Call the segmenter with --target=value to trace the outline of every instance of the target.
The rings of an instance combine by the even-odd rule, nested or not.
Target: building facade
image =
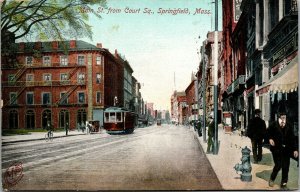
[[[82,41],[70,40],[72,41],[56,42],[58,41],[46,42],[16,43],[14,47],[14,54],[13,58],[2,53],[2,87],[3,109],[3,129],[14,128],[45,128],[48,122],[51,122],[54,128],[64,128],[67,126],[73,129],[85,125],[85,120],[93,120],[93,113],[103,114],[104,102],[104,85],[103,80],[104,74],[105,54],[105,50]]]
[[[101,127],[103,124],[103,112],[105,108],[112,106],[117,106],[124,107],[125,103],[125,97],[128,105],[132,101],[133,87],[138,95],[135,97],[142,99],[137,80],[132,85],[132,73],[133,71],[129,65],[130,73],[126,73],[129,64],[124,61],[117,52],[113,55],[99,43],[95,46],[91,44],[81,41],[70,40],[66,41],[15,43],[10,50],[10,54],[2,51],[2,78],[1,80],[2,88],[3,110],[8,111],[3,114],[3,129],[25,128],[30,129],[41,128],[45,128],[48,122],[52,124],[54,128],[68,128],[72,129],[81,128],[85,125],[86,121],[93,120],[98,120]],[[135,107],[131,109],[135,112]]]

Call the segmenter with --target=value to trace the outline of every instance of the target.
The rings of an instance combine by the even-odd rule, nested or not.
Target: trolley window
[[[122,112],[109,112],[105,113],[105,122],[109,122],[113,123],[118,122],[122,122]]]
[[[122,114],[123,113],[119,112],[117,114],[116,112],[117,118],[117,122],[122,122]]]

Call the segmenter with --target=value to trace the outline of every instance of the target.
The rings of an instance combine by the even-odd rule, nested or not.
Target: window
[[[117,122],[122,122],[122,114],[123,113],[120,112],[116,113],[117,117],[117,120],[116,118]]]
[[[8,74],[8,85],[14,85],[15,81],[15,75],[14,74],[10,74],[9,76]]]
[[[33,110],[28,110],[26,113],[26,128],[30,129],[34,129],[35,127],[35,115]]]
[[[81,55],[79,55],[78,58],[78,65],[85,65],[85,57]]]
[[[270,19],[271,29],[273,29],[278,22],[279,20],[279,1],[277,0],[273,0],[269,2],[271,3],[269,5],[270,15]]]
[[[105,113],[105,122],[114,122],[112,123],[118,122],[122,122],[122,113],[120,112],[110,112],[108,113],[109,112]]]
[[[34,75],[32,74],[26,74],[26,85],[29,86],[33,86],[34,84]]]
[[[10,129],[14,129],[18,128],[18,111],[14,110],[13,110],[9,112],[9,127]]]
[[[79,92],[78,95],[78,103],[80,104],[84,104],[85,102],[85,93],[83,92]]]
[[[51,74],[43,74],[43,80],[46,81],[51,81]]]
[[[96,103],[101,103],[101,92],[97,91],[99,92],[96,92]]]
[[[78,129],[84,127],[85,127],[85,125],[87,118],[87,114],[85,110],[84,109],[80,109],[79,111],[78,109],[77,116],[77,125]]]
[[[29,105],[33,105],[34,103],[34,96],[33,92],[27,92],[26,95],[26,104]]]
[[[102,63],[102,56],[97,56],[96,59],[96,65],[101,65]]]
[[[64,55],[65,56],[60,56],[60,65],[63,66],[67,66],[68,64],[68,56]]]
[[[14,82],[15,75],[14,74],[10,74],[9,76],[8,74],[8,82],[11,82],[9,83]]]
[[[61,101],[60,99],[60,104],[68,104],[68,97],[67,96],[64,98],[63,98],[66,93],[67,92],[61,92],[60,95]]]
[[[51,104],[51,94],[49,93],[42,93],[42,104],[44,105]]]
[[[61,110],[59,114],[59,127],[62,128],[67,128],[65,127],[69,128],[69,111],[67,110]]]
[[[46,66],[51,66],[51,57],[49,56],[43,56],[43,65]]]
[[[33,65],[33,57],[32,56],[28,56],[27,58],[26,56],[26,65],[31,66]]]
[[[64,73],[60,74],[60,79],[61,81],[65,81],[68,80],[68,74]]]
[[[32,82],[33,80],[34,82],[34,75],[32,74],[26,74],[26,81]]]
[[[101,83],[101,75],[102,74],[98,73],[96,75],[96,83],[99,84]]]
[[[15,92],[11,92],[9,93],[10,101],[11,106],[12,105],[17,104],[17,93]]]
[[[52,115],[51,110],[47,109],[43,111],[42,114],[42,127],[45,129],[47,127],[47,123],[50,122],[51,124],[52,120]]]
[[[79,73],[77,79],[78,83],[82,84],[83,82],[84,84],[85,78],[85,74],[83,73]]]

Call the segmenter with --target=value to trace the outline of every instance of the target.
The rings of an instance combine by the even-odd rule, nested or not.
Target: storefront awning
[[[269,91],[270,92],[280,92],[285,93],[296,91],[298,87],[298,54],[286,67],[273,77],[266,83],[258,88],[256,91],[257,94],[260,95]]]

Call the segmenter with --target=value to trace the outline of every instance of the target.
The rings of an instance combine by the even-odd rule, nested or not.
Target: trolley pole
[[[215,127],[214,125],[215,130],[214,141],[214,145],[213,154],[218,154],[218,147],[219,149],[218,142],[218,125],[217,121],[218,101],[217,84],[218,86],[218,0],[215,0],[215,24],[214,43],[214,119]]]

